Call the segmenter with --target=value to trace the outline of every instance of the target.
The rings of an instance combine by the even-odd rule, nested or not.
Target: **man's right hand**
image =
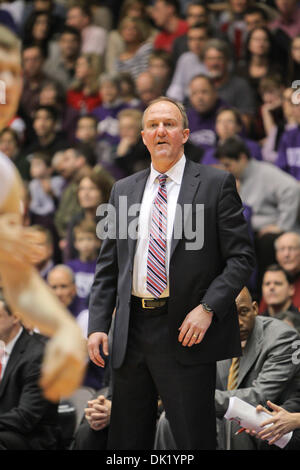
[[[105,355],[108,356],[109,354],[108,341],[108,337],[106,333],[100,332],[95,332],[90,335],[88,339],[88,350],[89,356],[92,362],[98,366],[103,367],[105,366],[105,362],[103,358],[101,357],[99,349],[101,345],[102,346],[102,350]]]

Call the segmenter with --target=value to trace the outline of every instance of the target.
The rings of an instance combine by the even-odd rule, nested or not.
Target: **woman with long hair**
[[[271,76],[276,73],[282,75],[282,65],[278,59],[277,52],[272,34],[266,27],[256,27],[250,31],[247,37],[245,48],[245,63],[237,69],[237,73],[247,79],[249,83],[252,87],[256,94],[256,97],[259,103],[259,97],[258,88],[261,79],[267,76]]]
[[[300,79],[300,35],[298,35],[292,39],[290,47],[288,62],[288,70],[286,86],[291,86],[292,82]]]
[[[130,73],[134,79],[141,73],[147,69],[150,55],[152,53],[153,47],[152,43],[148,40],[150,33],[150,29],[148,24],[140,18],[126,17],[120,22],[119,31],[125,45],[125,49],[116,60],[115,69],[117,73],[124,72]]]
[[[46,58],[48,54],[49,44],[54,35],[55,31],[55,27],[52,14],[47,11],[42,10],[40,11],[34,11],[30,16],[27,21],[25,25],[23,39],[23,45],[33,44],[37,44],[41,46],[44,52]]]
[[[76,61],[75,76],[74,80],[67,92],[67,105],[74,109],[79,110],[81,114],[84,114],[91,111],[101,104],[101,98],[98,91],[98,79],[100,71],[101,70],[99,57],[95,54],[81,54]]]
[[[116,59],[126,50],[126,45],[120,33],[120,25],[123,19],[127,17],[136,18],[140,18],[146,23],[148,28],[150,28],[149,41],[152,41],[157,31],[152,25],[145,4],[142,0],[125,0],[122,5],[120,11],[118,22],[118,27],[110,31],[108,39],[105,57],[105,71],[109,73],[113,73],[117,70],[115,69]]]
[[[77,252],[74,246],[74,228],[81,220],[89,220],[99,222],[96,213],[97,207],[101,204],[108,203],[111,190],[115,179],[98,163],[91,171],[83,174],[78,182],[77,197],[81,211],[72,218],[69,224],[67,232],[67,246],[64,253],[65,260],[73,259],[77,256]]]

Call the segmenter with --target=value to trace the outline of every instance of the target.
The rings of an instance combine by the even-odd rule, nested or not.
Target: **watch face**
[[[210,312],[212,311],[212,307],[211,309],[207,304],[203,303],[202,305],[204,309]]]

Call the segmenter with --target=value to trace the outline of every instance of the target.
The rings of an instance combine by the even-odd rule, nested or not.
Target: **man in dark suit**
[[[58,422],[57,405],[46,400],[43,396],[38,384],[40,376],[40,369],[43,357],[44,343],[41,336],[36,334],[30,335],[17,318],[11,312],[2,297],[0,297],[0,340],[5,343],[5,353],[0,363],[0,450],[53,450],[58,448],[59,431]]]
[[[189,135],[187,117],[181,105],[167,98],[159,98],[150,104],[144,113],[142,138],[150,153],[152,162],[151,168],[117,182],[112,191],[106,228],[108,236],[103,240],[90,299],[88,342],[90,358],[101,367],[105,362],[98,347],[108,356],[108,333],[114,308],[116,307],[112,352],[113,384],[112,408],[108,447],[112,449],[152,449],[154,442],[158,395],[162,400],[167,412],[178,448],[183,449],[214,449],[216,444],[214,400],[216,361],[241,354],[238,321],[235,306],[235,297],[249,277],[254,265],[254,257],[234,178],[226,172],[197,164],[184,158],[184,145]],[[133,210],[139,208],[139,217],[132,216]],[[128,212],[123,208],[126,199]]]

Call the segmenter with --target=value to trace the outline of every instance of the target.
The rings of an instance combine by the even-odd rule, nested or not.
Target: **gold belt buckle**
[[[145,305],[145,301],[149,300],[150,299],[146,299],[142,298],[141,301],[142,299],[142,308],[149,309],[153,309],[156,307],[150,307],[152,306],[149,307]]]

